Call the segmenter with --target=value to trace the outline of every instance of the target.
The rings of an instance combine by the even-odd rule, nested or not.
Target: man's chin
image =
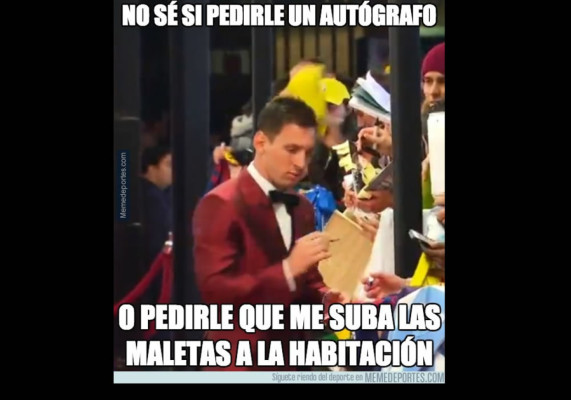
[[[431,100],[429,103],[430,106],[434,106],[443,101],[445,99],[441,98],[436,98],[438,99]]]
[[[284,189],[290,189],[294,187],[301,181],[302,177],[301,175],[296,175],[286,174],[283,179],[279,182],[279,185]]]

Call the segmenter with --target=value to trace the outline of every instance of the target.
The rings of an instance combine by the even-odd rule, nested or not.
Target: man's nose
[[[441,89],[439,84],[438,83],[434,83],[431,87],[430,89],[430,93],[433,98],[438,98],[440,95]]]
[[[298,169],[303,169],[305,165],[307,158],[307,157],[305,153],[306,152],[300,151],[295,154],[293,158],[293,162],[294,166]]]

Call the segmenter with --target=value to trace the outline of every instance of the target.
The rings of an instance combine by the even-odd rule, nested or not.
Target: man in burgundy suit
[[[234,331],[207,331],[205,340],[228,340],[231,344],[232,363],[229,367],[204,369],[241,370],[295,370],[289,364],[288,340],[304,340],[303,332],[289,330],[289,304],[297,303],[345,302],[346,296],[325,287],[316,265],[330,256],[329,249],[330,238],[323,232],[314,232],[314,215],[311,203],[291,189],[306,175],[310,156],[314,147],[317,123],[314,112],[304,102],[291,98],[277,98],[266,105],[259,115],[258,127],[253,142],[255,149],[255,160],[235,179],[226,181],[208,193],[198,204],[193,217],[194,253],[196,278],[203,302],[209,304],[234,304]],[[243,304],[284,304],[284,330],[270,330],[247,333],[239,327],[239,307]],[[266,356],[270,341],[281,341],[284,355],[285,367],[264,367],[256,366],[258,340],[266,341]],[[253,367],[235,366],[237,344],[241,340],[250,342]]]

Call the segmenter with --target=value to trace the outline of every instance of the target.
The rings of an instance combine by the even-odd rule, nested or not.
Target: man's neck
[[[284,191],[288,189],[286,188],[282,188],[277,185],[270,179],[268,174],[259,159],[255,158],[253,162],[253,164],[258,173],[266,180],[273,185],[276,189]]]
[[[155,186],[162,190],[163,188],[148,174],[142,174],[141,177],[149,182]]]
[[[254,158],[253,163],[253,164],[255,168],[262,177],[270,182],[271,182],[269,178],[268,179],[268,175],[265,170],[261,164],[262,164],[258,158]]]

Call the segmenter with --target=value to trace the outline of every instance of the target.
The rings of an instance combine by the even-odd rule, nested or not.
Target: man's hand
[[[361,149],[365,145],[375,145],[378,152],[384,155],[392,156],[392,140],[391,129],[390,124],[386,123],[385,122],[384,127],[370,127],[361,129],[358,135],[358,148]]]
[[[329,250],[331,239],[325,232],[313,232],[297,240],[292,249],[291,253],[287,259],[291,272],[294,277],[298,276],[304,273],[312,267],[316,265],[321,261],[331,257]]]
[[[372,241],[374,241],[376,235],[379,228],[379,222],[381,222],[377,219],[367,218],[362,218],[356,217],[358,224],[362,227],[364,232],[368,238]]]
[[[423,251],[429,259],[431,261],[441,268],[445,267],[445,243],[436,243],[431,246],[422,246]]]
[[[365,163],[371,163],[373,159],[373,154],[369,153],[370,152],[363,151],[364,144],[359,138],[355,143],[358,153],[358,159],[361,164]]]
[[[357,201],[357,197],[354,191],[353,191],[349,189],[345,189],[344,195],[343,202],[346,208],[351,208],[356,207]]]
[[[406,280],[394,274],[380,273],[371,273],[370,277],[373,278],[373,282],[369,285],[369,277],[363,278],[362,283],[364,284],[367,297],[374,299],[379,300],[389,295],[397,293],[406,286]]]
[[[389,207],[393,207],[393,196],[391,192],[387,190],[381,190],[375,191],[368,192],[372,195],[370,199],[357,199],[356,207],[357,207],[367,212],[381,212],[385,209]]]
[[[222,144],[216,147],[213,152],[213,160],[216,165],[220,163],[220,162],[225,156],[225,152],[229,150],[231,151],[231,148],[226,146],[223,142]]]

